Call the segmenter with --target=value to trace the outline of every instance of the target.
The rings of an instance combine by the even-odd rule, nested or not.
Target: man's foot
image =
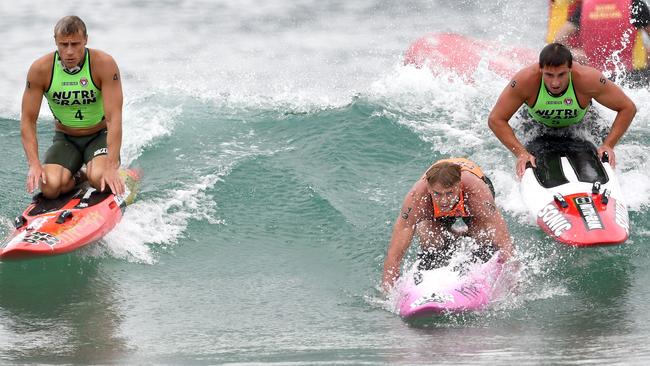
[[[84,182],[85,182],[88,180],[85,171],[81,170],[78,171],[78,172],[73,175],[74,183],[75,181],[75,186],[77,186]]]
[[[37,203],[41,201],[44,197],[42,192],[38,192],[32,196],[32,203]]]

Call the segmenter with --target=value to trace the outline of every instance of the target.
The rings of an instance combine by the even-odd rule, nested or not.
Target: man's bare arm
[[[99,73],[101,81],[107,130],[107,164],[102,181],[101,190],[106,185],[110,188],[112,192],[118,195],[124,193],[124,185],[118,173],[117,174],[120,164],[120,155],[122,139],[122,118],[123,96],[120,73],[117,65],[113,58],[107,54],[103,54],[101,58],[101,63]]]
[[[507,225],[501,213],[497,207],[489,189],[482,182],[483,186],[473,190],[469,200],[471,205],[470,209],[473,216],[472,224],[469,232],[471,236],[481,243],[486,244],[492,244],[500,250],[502,262],[510,259],[514,254],[514,248]]]
[[[400,212],[394,224],[392,235],[385,260],[382,279],[382,288],[385,292],[393,286],[395,281],[400,275],[400,268],[401,262],[412,241],[420,210],[421,198],[415,192],[413,188],[405,198]]]
[[[20,123],[21,133],[21,138],[27,161],[29,168],[26,185],[29,193],[33,192],[38,186],[39,181],[45,184],[45,177],[39,157],[37,134],[37,121],[42,101],[44,90],[44,81],[38,60],[30,68],[28,72],[25,88],[22,99]]]
[[[519,176],[523,175],[526,163],[529,162],[535,167],[535,159],[525,148],[517,138],[509,124],[510,119],[525,102],[526,98],[521,89],[520,80],[522,72],[520,71],[503,91],[491,111],[488,118],[488,125],[495,135],[507,149],[511,151],[517,158],[517,164],[516,171]]]
[[[609,154],[609,161],[613,168],[616,164],[615,155],[613,149],[620,139],[625,133],[631,124],[637,110],[633,101],[623,92],[621,88],[601,75],[592,77],[597,82],[590,80],[590,85],[595,91],[592,96],[597,102],[610,109],[617,112],[609,133],[598,150],[599,156],[606,152]]]

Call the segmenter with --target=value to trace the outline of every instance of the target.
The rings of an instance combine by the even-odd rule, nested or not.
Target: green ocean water
[[[410,184],[431,162],[444,156],[399,120],[405,116],[376,101],[359,98],[342,107],[302,113],[288,113],[280,110],[220,112],[214,108],[190,101],[192,111],[178,117],[188,125],[146,148],[132,164],[145,170],[141,195],[111,237],[86,250],[66,256],[0,265],[2,339],[8,346],[2,356],[5,361],[107,363],[210,363],[233,362],[417,363],[472,362],[540,363],[571,360],[643,360],[647,355],[637,340],[648,335],[646,304],[648,289],[647,211],[631,211],[632,234],[629,242],[621,247],[575,250],[555,243],[530,224],[521,222],[521,213],[504,212],[525,267],[521,288],[482,314],[440,317],[423,329],[410,327],[397,317],[377,289],[393,219]],[[137,257],[142,249],[127,247],[124,255],[119,248],[130,234],[150,224],[143,232],[166,230],[182,220],[184,227],[174,239],[161,242],[138,233],[136,246],[144,246],[149,257]],[[10,193],[1,214],[8,219],[26,201],[21,174],[4,174],[2,180]],[[20,153],[18,124],[13,120],[2,120],[2,144]],[[486,135],[486,147],[465,150],[467,154],[499,147]],[[159,219],[152,207],[163,205],[167,218]],[[19,172],[24,163],[18,159],[8,171]],[[509,199],[502,192],[497,201]]]
[[[529,221],[514,175],[514,160],[487,128],[487,113],[507,81],[480,69],[473,85],[400,65],[401,54],[411,40],[431,30],[445,30],[523,45],[533,48],[540,44],[544,20],[530,15],[545,10],[545,4],[521,12],[535,30],[513,36],[516,24],[497,30],[483,15],[487,10],[494,22],[507,23],[523,2],[508,1],[487,5],[464,1],[455,6],[411,1],[400,6],[383,2],[243,5],[194,1],[158,3],[123,1],[119,13],[104,9],[105,20],[85,5],[79,9],[93,27],[94,44],[117,55],[124,76],[125,96],[123,163],[144,171],[140,194],[117,228],[101,241],[69,255],[18,262],[0,262],[0,364],[530,364],[646,364],[650,358],[650,321],[649,179],[646,172],[650,135],[647,90],[628,90],[639,109],[635,123],[617,148],[619,178],[629,207],[631,231],[627,244],[608,248],[574,249],[555,243]],[[504,293],[485,312],[442,316],[418,328],[403,322],[377,288],[393,223],[407,190],[433,161],[454,155],[470,157],[482,166],[495,184],[497,200],[516,244],[522,268],[517,287]],[[0,143],[4,157],[0,171],[0,234],[9,233],[12,220],[30,200],[24,189],[26,166],[20,141],[19,102],[27,63],[52,45],[27,34],[48,34],[61,8],[21,6],[12,11],[13,19],[4,31],[10,42],[27,44],[14,58],[6,45],[0,53],[16,70],[5,69],[0,108]],[[39,124],[39,143],[43,153],[52,137],[51,118],[44,106]],[[126,37],[136,24],[152,25],[135,40]],[[201,44],[191,36],[213,34],[219,42]],[[472,25],[450,21],[460,13],[474,18]],[[28,13],[44,24],[23,25]],[[350,26],[357,27],[357,37],[345,36]],[[110,22],[123,26],[111,32]],[[138,10],[141,18],[125,17]],[[413,247],[406,261],[415,259]],[[603,126],[610,116],[603,111]]]

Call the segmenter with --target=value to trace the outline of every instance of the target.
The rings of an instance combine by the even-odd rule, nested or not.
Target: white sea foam
[[[2,238],[6,237],[8,233],[15,229],[12,221],[8,217],[0,216],[0,238]]]
[[[122,148],[121,152],[122,158],[122,165],[127,167],[140,156],[143,150],[157,141],[162,137],[169,135],[173,132],[175,126],[178,121],[178,117],[182,112],[182,106],[169,107],[165,107],[158,105],[140,105],[134,106],[135,103],[129,103],[125,106]]]
[[[151,264],[156,262],[156,253],[176,244],[184,234],[190,220],[203,220],[215,225],[228,224],[225,220],[218,217],[216,210],[218,199],[207,192],[226,177],[234,167],[247,159],[257,156],[274,154],[282,150],[261,150],[257,145],[254,133],[243,136],[243,140],[237,139],[222,143],[219,149],[220,155],[212,159],[211,166],[215,167],[213,173],[200,176],[193,182],[184,184],[183,187],[165,191],[163,197],[137,201],[126,209],[124,218],[119,225],[102,239],[104,248],[95,255],[106,251],[112,256],[141,263]],[[155,246],[159,250],[152,251]]]

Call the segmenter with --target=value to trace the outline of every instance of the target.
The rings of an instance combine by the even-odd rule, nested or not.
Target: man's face
[[[70,35],[61,35],[59,34],[55,36],[55,40],[60,57],[63,63],[66,68],[72,68],[80,64],[85,54],[85,47],[87,43],[87,37],[80,32]]]
[[[555,95],[559,95],[567,89],[569,84],[569,78],[571,69],[565,64],[561,66],[545,66],[541,68],[542,76],[545,85],[548,91]]]
[[[433,203],[437,205],[442,211],[449,211],[459,202],[461,190],[460,182],[450,187],[444,187],[438,183],[433,183],[428,187]]]

